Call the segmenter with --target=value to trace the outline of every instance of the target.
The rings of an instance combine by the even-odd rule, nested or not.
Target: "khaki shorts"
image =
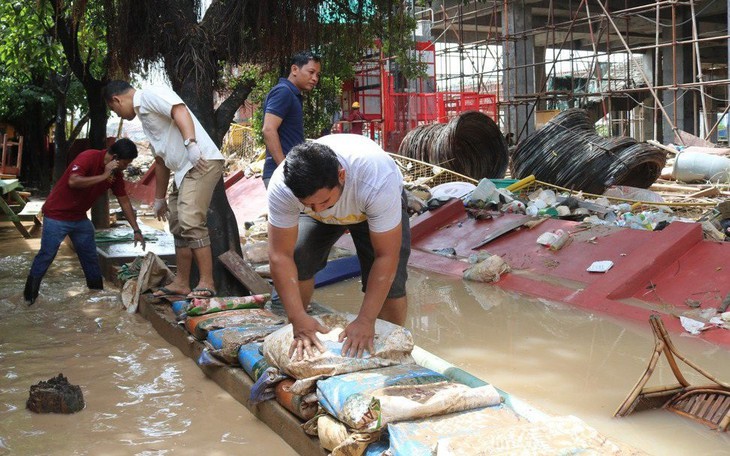
[[[173,190],[170,194],[168,203],[170,211],[169,218],[170,230],[174,238],[176,247],[186,247],[194,249],[211,245],[207,227],[207,214],[215,187],[223,175],[224,160],[208,160],[205,169],[201,171],[195,168],[190,169],[183,178],[179,189],[173,183]]]

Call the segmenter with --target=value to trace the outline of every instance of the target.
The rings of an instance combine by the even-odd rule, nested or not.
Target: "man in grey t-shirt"
[[[361,357],[367,351],[373,353],[374,325],[377,317],[403,326],[407,312],[406,286],[407,262],[410,252],[410,230],[402,184],[402,176],[395,163],[377,144],[364,136],[344,134],[324,136],[313,142],[306,142],[295,147],[273,174],[268,189],[269,223],[269,254],[272,277],[293,328],[294,336],[291,352],[302,358],[304,350],[313,355],[313,350],[326,351],[315,333],[330,331],[306,313],[314,288],[314,274],[325,266],[330,249],[346,230],[351,232],[361,266],[364,297],[357,318],[345,328],[339,339],[343,343],[343,355]]]

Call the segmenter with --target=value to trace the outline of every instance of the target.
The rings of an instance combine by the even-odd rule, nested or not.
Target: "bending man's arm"
[[[306,313],[299,287],[298,272],[294,259],[294,253],[298,232],[298,227],[286,228],[278,228],[268,224],[269,256],[271,275],[290,322],[293,326],[293,332],[294,340],[289,353],[290,357],[296,351],[297,359],[301,359],[305,350],[311,357],[315,346],[321,353],[326,350],[316,335],[317,331],[325,333],[329,330]]]
[[[262,130],[264,142],[268,151],[278,166],[285,158],[279,137],[278,130],[283,120],[282,118],[270,113],[265,113]]]
[[[105,166],[104,172],[102,174],[94,176],[83,176],[79,174],[71,174],[69,177],[68,184],[71,189],[80,189],[90,187],[99,183],[107,179],[114,171],[118,166],[118,162],[116,159],[112,159]]]
[[[140,242],[143,250],[145,249],[145,241],[138,224],[137,225],[136,215],[134,214],[134,210],[128,196],[118,196],[117,199],[119,203],[125,217],[134,231],[135,248],[137,242]]]
[[[194,122],[193,123],[192,117],[186,105],[184,104],[177,104],[172,107],[171,116],[182,136],[183,140],[196,138]]]
[[[362,357],[365,350],[372,354],[374,350],[374,330],[375,322],[382,309],[396,274],[399,260],[402,237],[402,230],[400,222],[396,227],[388,231],[380,233],[370,232],[370,238],[374,250],[375,258],[368,278],[366,290],[362,305],[356,319],[346,327],[340,336],[340,341],[345,340],[342,351],[343,355]]]
[[[156,155],[155,160],[156,165],[155,168],[155,176],[156,180],[155,185],[155,199],[162,199],[166,198],[169,181],[171,172],[169,168],[167,168],[162,158]]]

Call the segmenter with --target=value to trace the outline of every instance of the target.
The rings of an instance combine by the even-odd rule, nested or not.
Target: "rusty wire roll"
[[[505,139],[496,123],[488,115],[475,111],[470,111],[453,118],[447,124],[432,124],[419,126],[407,134],[401,143],[398,151],[399,155],[436,165],[478,180],[485,177],[492,178],[503,178],[508,165],[508,147]]]
[[[642,188],[647,188],[655,182],[666,162],[666,155],[662,150],[645,143],[640,143],[629,137],[618,137],[606,138],[597,134],[592,121],[585,110],[574,108],[560,113],[539,130],[529,136],[518,144],[511,158],[511,175],[519,179],[532,175],[538,180],[563,187],[595,194],[602,194],[610,185],[623,185]]]

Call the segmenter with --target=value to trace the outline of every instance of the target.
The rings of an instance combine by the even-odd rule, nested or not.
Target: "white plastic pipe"
[[[673,176],[676,180],[684,182],[730,182],[730,158],[697,152],[680,152],[677,156],[674,165]]]

